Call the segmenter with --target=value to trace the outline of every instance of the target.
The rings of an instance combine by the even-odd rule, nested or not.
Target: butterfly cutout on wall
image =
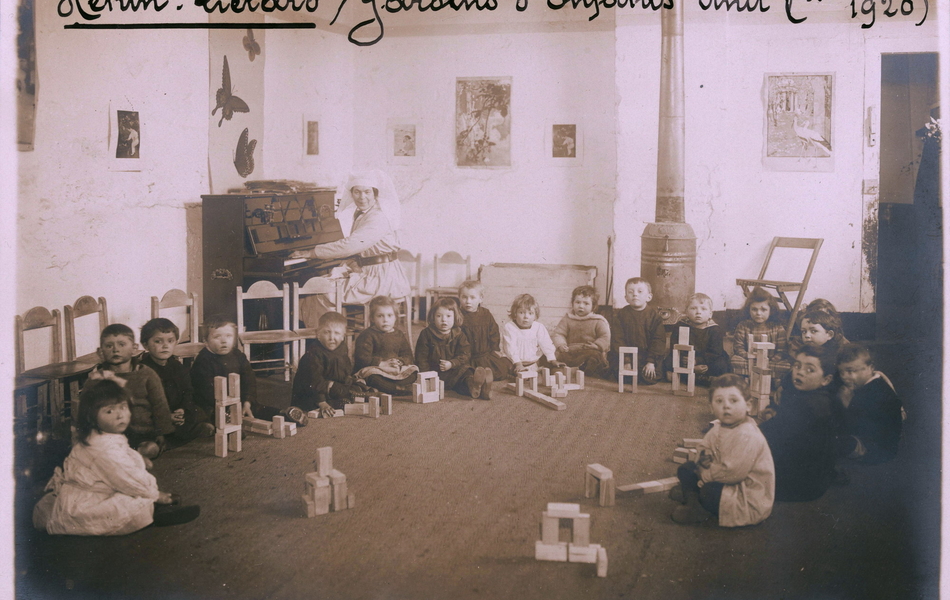
[[[222,76],[222,87],[217,90],[216,95],[216,106],[212,113],[214,116],[219,108],[222,109],[222,116],[219,122],[219,128],[225,119],[231,120],[235,112],[249,113],[249,108],[246,102],[242,99],[232,94],[230,72],[227,57],[224,57]]]
[[[256,56],[261,54],[261,48],[259,43],[255,40],[254,36],[253,29],[249,28],[247,30],[247,34],[243,39],[243,47],[248,52],[249,60],[253,62]]]
[[[248,140],[249,136],[249,131],[246,127],[240,135],[235,152],[233,162],[238,173],[244,179],[254,171],[254,163],[253,154],[258,140]]]

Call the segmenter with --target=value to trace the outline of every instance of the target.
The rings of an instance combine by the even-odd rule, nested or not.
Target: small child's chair
[[[73,305],[64,307],[65,327],[66,357],[67,361],[73,361],[98,363],[99,358],[97,350],[78,356],[77,347],[77,320],[94,314],[98,316],[98,328],[92,338],[96,342],[94,347],[98,349],[99,341],[99,335],[109,324],[106,300],[101,296],[97,300],[87,295],[79,298]],[[88,320],[84,320],[84,324],[88,330]]]
[[[298,336],[298,340],[293,347],[293,363],[295,370],[299,364],[299,359],[305,351],[306,340],[315,338],[319,327],[301,327],[300,298],[309,295],[321,295],[326,296],[329,302],[334,305],[336,312],[343,314],[342,299],[342,279],[331,279],[327,277],[313,277],[302,285],[295,281],[292,285],[292,330]]]
[[[291,346],[296,344],[299,337],[290,329],[290,316],[291,310],[289,284],[285,283],[279,289],[273,282],[262,280],[251,285],[245,292],[241,286],[236,287],[238,336],[244,345],[245,354],[252,365],[266,363],[280,363],[279,368],[284,371],[284,380],[289,382],[292,368],[291,353]],[[282,299],[282,329],[247,331],[244,324],[244,303],[249,300],[254,301],[268,299]],[[251,348],[252,344],[281,344],[283,349],[283,359],[266,359],[255,361],[251,359]],[[265,366],[259,370],[266,370],[274,368]]]
[[[180,329],[179,342],[175,350],[175,355],[183,359],[190,359],[196,357],[205,344],[198,342],[199,332],[199,308],[198,301],[194,293],[189,294],[179,289],[171,289],[162,296],[161,300],[156,296],[151,296],[151,319],[162,317],[161,310],[166,309],[175,313],[166,317],[172,320]],[[174,311],[172,309],[184,309],[184,323],[180,323],[173,317],[180,316],[182,310]]]
[[[416,321],[420,321],[421,285],[422,253],[413,255],[409,250],[401,249],[397,252],[397,258],[403,268],[410,283],[412,307],[412,319]]]
[[[434,256],[433,267],[433,286],[426,289],[426,310],[428,311],[435,301],[442,297],[457,297],[459,286],[465,281],[471,279],[471,256],[462,257],[458,252],[452,251],[444,253],[441,258],[437,255]]]

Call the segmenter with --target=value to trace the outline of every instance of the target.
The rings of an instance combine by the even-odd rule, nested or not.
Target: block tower
[[[302,497],[308,519],[333,511],[339,511],[355,507],[355,496],[348,493],[345,474],[333,468],[332,453],[332,447],[323,447],[318,449],[317,471],[309,473],[305,476],[305,492]]]
[[[579,562],[596,564],[598,577],[607,577],[607,559],[606,550],[599,545],[590,543],[590,515],[580,513],[580,505],[568,503],[548,503],[547,510],[542,513],[541,532],[541,540],[536,542],[535,549],[536,560],[543,560],[565,562]],[[570,520],[571,542],[560,542],[560,527],[562,520]]]
[[[226,457],[229,450],[235,452],[241,452],[242,409],[240,393],[240,375],[236,373],[231,373],[228,378],[220,376],[214,378],[215,402],[215,455],[219,457]]]

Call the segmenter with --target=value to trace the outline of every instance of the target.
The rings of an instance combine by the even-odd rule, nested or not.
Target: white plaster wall
[[[862,184],[865,120],[865,47],[867,32],[837,23],[776,27],[705,22],[687,10],[685,32],[686,142],[686,217],[697,236],[696,290],[712,295],[717,309],[741,307],[742,295],[735,278],[757,276],[771,238],[776,235],[825,238],[806,298],[826,297],[841,311],[859,311],[862,264]],[[618,201],[615,211],[618,245],[616,298],[622,306],[622,281],[640,272],[640,233],[654,217],[659,30],[641,21],[619,21],[617,30],[618,156]],[[764,74],[778,72],[834,72],[834,126],[835,167],[833,172],[774,172],[763,169]],[[917,28],[901,22],[875,35],[934,36],[934,28]]]
[[[613,34],[609,32],[532,34],[389,37],[376,46],[360,49],[356,55],[354,139],[354,164],[358,167],[382,166],[390,171],[403,200],[403,247],[421,253],[428,268],[434,254],[455,250],[472,257],[473,269],[492,262],[559,263],[594,265],[599,269],[598,285],[603,293],[608,239],[611,233],[616,165],[614,134]],[[455,166],[454,127],[456,77],[512,76],[512,167],[491,169],[459,168]],[[546,158],[545,131],[554,123],[578,123],[583,134],[584,156],[580,166],[561,166]],[[416,151],[423,153],[418,165],[387,165],[387,124],[391,118],[420,124]],[[423,286],[432,278],[424,271]]]
[[[36,304],[59,309],[85,294],[108,299],[111,320],[139,327],[149,316],[149,297],[175,287],[188,288],[189,258],[194,249],[187,235],[186,206],[207,191],[207,150],[208,32],[196,31],[63,31],[63,19],[56,16],[56,3],[38,2],[37,9],[38,94],[35,151],[19,154],[16,312],[21,314]],[[142,172],[112,172],[108,141],[110,99],[114,109],[129,107],[140,112]]]

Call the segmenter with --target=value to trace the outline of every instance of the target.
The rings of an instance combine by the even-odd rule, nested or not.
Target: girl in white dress
[[[540,309],[535,299],[530,294],[523,294],[516,297],[511,307],[509,316],[512,320],[504,325],[501,343],[501,352],[514,363],[514,371],[535,370],[539,367],[561,367],[565,364],[557,360],[555,354],[556,350],[553,342],[545,326],[537,320],[540,315]]]

